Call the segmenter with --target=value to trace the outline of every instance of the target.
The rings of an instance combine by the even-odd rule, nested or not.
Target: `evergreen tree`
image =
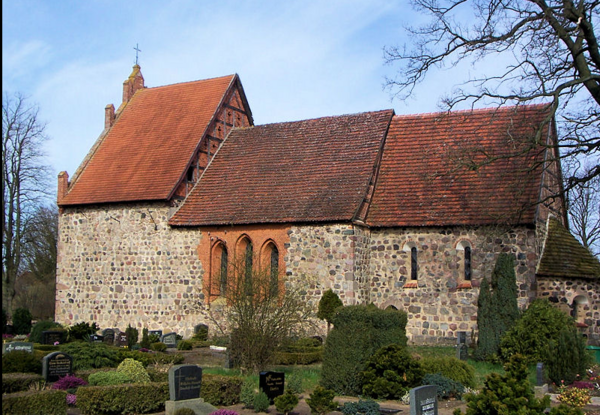
[[[329,334],[329,332],[332,318],[334,313],[338,308],[344,306],[339,296],[330,289],[324,292],[322,297],[318,305],[317,318],[327,321],[327,330]]]

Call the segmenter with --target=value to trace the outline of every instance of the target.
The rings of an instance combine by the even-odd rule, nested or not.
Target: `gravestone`
[[[155,335],[160,339],[162,337],[163,333],[163,331],[161,330],[149,330],[148,334],[151,335]]]
[[[116,342],[117,346],[122,347],[128,346],[128,337],[126,333],[122,332],[120,332],[117,337],[117,341]]]
[[[168,348],[176,348],[177,346],[177,339],[176,334],[175,332],[171,332],[166,334],[162,336],[160,341],[165,344]]]
[[[200,332],[207,334],[205,335],[208,335],[208,329],[209,329],[208,325],[204,324],[199,324],[194,327],[194,335],[198,335]]]
[[[269,399],[270,403],[273,404],[274,398],[283,394],[284,392],[284,378],[285,374],[282,372],[273,372],[269,371],[267,372],[260,372],[259,379],[259,388],[266,394]]]
[[[112,328],[108,328],[103,330],[102,334],[104,343],[108,344],[109,345],[113,345],[115,340],[115,330],[111,329]]]
[[[33,343],[29,342],[11,342],[7,343],[3,343],[2,348],[2,354],[9,353],[15,351],[25,351],[29,353],[33,353],[34,349]]]
[[[543,363],[539,362],[536,366],[536,386],[541,386],[544,384],[543,367]]]
[[[457,332],[457,355],[456,357],[460,360],[467,361],[468,359],[468,347],[466,343],[466,332],[462,331],[458,331],[460,332]]]
[[[89,338],[89,341],[93,343],[102,343],[104,340],[104,336],[96,334],[91,334]]]
[[[170,394],[170,399],[174,401],[193,399],[196,399],[200,397],[201,384],[202,380],[202,368],[196,365],[176,365],[171,368],[168,373],[169,390]]]
[[[438,415],[437,386],[433,385],[427,385],[419,387],[410,390],[410,415]]]
[[[73,358],[69,355],[62,352],[54,352],[45,356],[42,361],[42,375],[47,382],[54,382],[65,376],[72,374]]]
[[[64,339],[65,331],[52,330],[42,331],[42,344],[51,345],[64,343]]]

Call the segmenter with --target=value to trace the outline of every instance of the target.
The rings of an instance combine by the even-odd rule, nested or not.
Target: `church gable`
[[[124,104],[119,109],[114,120],[107,116],[107,130],[73,182],[67,186],[59,184],[59,206],[142,201],[168,201],[178,194],[185,197],[185,182],[194,182],[228,131],[236,122],[244,126],[252,125],[252,117],[237,74],[211,79],[152,88],[127,89],[124,83]],[[68,176],[62,174],[59,178],[66,181]]]

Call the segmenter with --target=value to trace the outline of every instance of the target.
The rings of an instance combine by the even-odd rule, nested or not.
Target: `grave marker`
[[[463,331],[459,331],[458,333],[457,331],[457,355],[456,357],[460,360],[467,361],[468,359],[468,346],[466,343],[466,335],[467,333]]]
[[[2,354],[9,353],[15,351],[25,351],[29,353],[33,353],[34,349],[33,343],[29,342],[11,342],[7,343],[3,343],[2,348]]]
[[[50,345],[54,345],[56,343],[60,344],[64,342],[64,339],[65,331],[52,330],[42,331],[42,344]]]
[[[161,330],[149,330],[148,334],[151,335],[155,335],[160,339],[162,337],[163,333],[163,331]]]
[[[202,379],[202,368],[196,365],[176,365],[169,369],[168,376],[170,400],[175,401],[194,399],[200,398],[200,394]]]
[[[438,415],[437,386],[433,385],[427,385],[419,387],[410,390],[410,415]]]
[[[114,344],[115,336],[115,330],[111,329],[112,328],[108,328],[103,330],[102,334],[104,343],[111,345]]]
[[[122,332],[120,332],[117,337],[117,344],[119,347],[123,347],[128,346],[128,336],[126,333]]]
[[[270,403],[273,404],[274,398],[283,394],[284,392],[284,380],[285,374],[282,372],[273,372],[269,371],[267,372],[260,372],[259,379],[259,388],[266,394],[269,399]]]
[[[161,337],[161,342],[165,344],[168,348],[176,348],[177,346],[177,339],[176,334],[175,332],[171,332],[166,334]]]
[[[54,352],[44,357],[42,361],[42,375],[47,382],[54,382],[65,376],[72,374],[73,358],[69,355],[62,352]]]
[[[89,338],[89,341],[95,343],[101,343],[104,341],[104,337],[101,335],[95,334],[91,334]]]

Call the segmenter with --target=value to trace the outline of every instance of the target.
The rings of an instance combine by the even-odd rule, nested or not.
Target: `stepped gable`
[[[237,78],[236,74],[217,78],[137,90],[122,109],[114,123],[93,153],[65,196],[58,201],[60,206],[139,201],[168,200],[182,178],[191,159],[230,86]]]
[[[232,130],[195,187],[169,223],[178,226],[266,223],[345,221],[352,220],[364,199],[394,110],[381,111],[272,124]]]
[[[540,276],[593,279],[600,280],[600,262],[590,251],[580,244],[570,232],[555,218],[550,218],[548,222],[548,231],[543,253],[536,274]]]
[[[477,110],[394,116],[386,142],[373,198],[366,221],[368,225],[380,227],[416,226],[477,225],[504,223],[517,224],[530,224],[534,222],[542,178],[541,163],[544,159],[546,146],[533,145],[535,131],[548,114],[545,106],[533,105]],[[541,137],[543,143],[548,139],[547,126]],[[519,154],[516,158],[505,156]],[[532,150],[523,152],[527,147]]]

